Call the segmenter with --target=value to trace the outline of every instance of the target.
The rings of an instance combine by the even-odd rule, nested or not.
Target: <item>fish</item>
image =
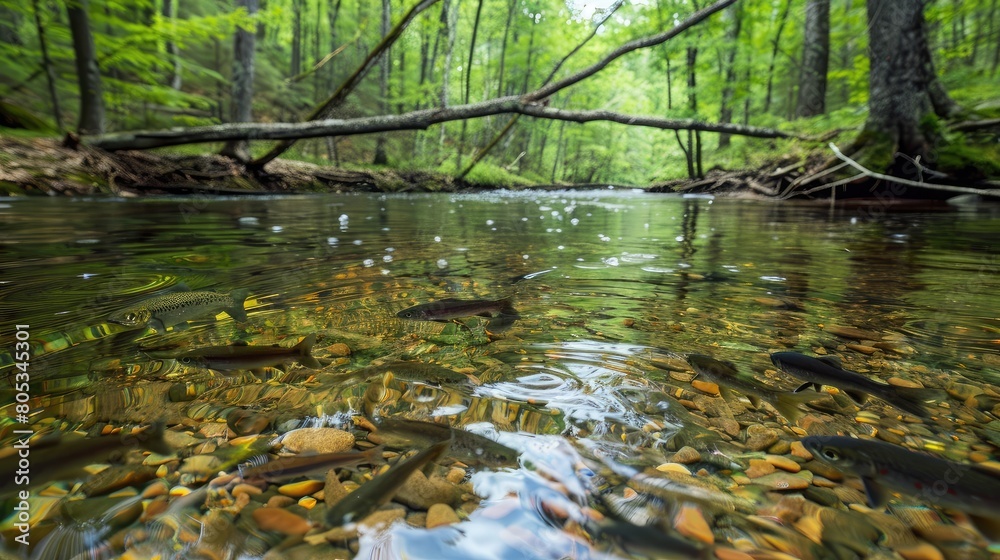
[[[263,346],[236,345],[216,346],[197,349],[172,357],[185,366],[198,367],[219,371],[251,370],[256,371],[266,367],[283,365],[293,361],[311,369],[319,369],[324,366],[310,354],[316,340],[315,332],[307,336],[294,346],[284,347],[279,345]]]
[[[124,432],[96,437],[75,437],[65,436],[48,438],[44,441],[29,442],[27,436],[22,440],[15,440],[13,445],[8,448],[10,452],[0,458],[0,472],[11,474],[0,478],[0,496],[6,495],[17,488],[36,487],[53,481],[77,479],[85,466],[96,463],[118,462],[132,449],[143,449],[166,455],[174,451],[164,442],[164,424],[158,421],[140,433]],[[23,462],[27,462],[27,468],[22,468]],[[27,455],[20,455],[23,450]]]
[[[107,319],[112,323],[135,328],[150,327],[162,334],[166,329],[193,319],[203,318],[224,311],[237,322],[245,322],[248,318],[243,304],[250,291],[245,289],[237,289],[228,294],[209,291],[178,292],[153,297],[111,314]]]
[[[494,467],[513,466],[518,465],[519,451],[477,434],[437,423],[413,420],[385,418],[378,425],[378,430],[370,434],[368,440],[377,443],[382,443],[392,448],[407,448],[417,445],[424,445],[446,439],[451,439],[451,455],[469,466],[482,465]]]
[[[494,317],[507,320],[519,318],[519,313],[512,307],[510,299],[486,300],[480,299],[466,300],[451,298],[445,298],[434,302],[418,305],[402,310],[396,314],[399,318],[412,320],[431,321],[444,321],[461,318],[475,316]]]
[[[930,414],[921,403],[934,400],[942,400],[946,397],[944,391],[938,389],[898,387],[874,381],[856,372],[843,369],[835,358],[830,357],[814,358],[795,352],[779,352],[770,355],[773,364],[780,369],[805,382],[794,391],[799,392],[811,387],[818,391],[822,385],[834,386],[842,390],[859,405],[864,403],[870,394],[905,412],[921,417],[927,418]]]
[[[802,445],[818,460],[846,473],[853,474],[861,479],[869,505],[880,508],[889,500],[887,490],[907,495],[927,504],[963,511],[984,535],[994,540],[1000,538],[1000,473],[979,465],[954,462],[885,442],[842,436],[808,436],[801,440]]]
[[[261,479],[270,482],[322,473],[334,468],[354,468],[362,464],[375,465],[385,463],[382,453],[385,447],[381,445],[362,452],[348,452],[309,454],[284,457],[268,460],[261,461],[252,459],[240,467],[241,477],[245,480]]]
[[[801,398],[804,396],[777,390],[760,383],[752,375],[739,372],[734,364],[718,360],[706,355],[693,354],[687,356],[687,361],[698,375],[718,385],[722,396],[728,399],[734,398],[731,394],[731,390],[735,390],[743,394],[755,408],[759,406],[761,399],[767,402],[785,418],[794,424],[805,414],[797,405],[817,399],[812,395],[805,395],[812,398]]]
[[[447,450],[451,442],[449,438],[424,449],[408,459],[396,463],[385,472],[343,497],[327,511],[326,521],[329,526],[336,527],[359,521],[392,499],[400,488],[413,473],[440,458]]]

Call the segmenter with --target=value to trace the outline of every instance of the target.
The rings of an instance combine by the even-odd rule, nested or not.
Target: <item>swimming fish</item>
[[[378,430],[368,436],[369,441],[385,444],[393,448],[410,448],[414,446],[421,446],[451,438],[451,455],[469,465],[485,465],[495,467],[516,466],[520,452],[490,439],[468,431],[437,423],[404,419],[385,418],[378,425]]]
[[[236,321],[241,322],[247,321],[247,315],[243,304],[250,291],[245,289],[236,289],[229,294],[207,291],[181,292],[156,296],[111,314],[108,318],[110,322],[136,328],[149,326],[161,334],[168,328],[190,320],[214,315],[221,311],[225,312]]]
[[[752,375],[739,372],[735,365],[727,362],[723,362],[705,355],[692,354],[687,357],[687,361],[698,375],[718,385],[722,396],[728,399],[733,398],[730,390],[735,390],[747,397],[755,408],[759,406],[761,400],[768,402],[784,417],[791,422],[796,422],[805,414],[797,406],[817,398],[800,398],[804,395],[797,395],[771,388],[757,381]]]
[[[342,498],[329,509],[326,515],[327,524],[334,528],[360,520],[391,500],[399,489],[413,473],[439,458],[447,451],[451,440],[443,440],[421,451],[409,459],[397,463],[384,472]]]
[[[815,358],[794,352],[779,352],[771,355],[771,361],[778,368],[805,382],[794,391],[798,392],[811,387],[818,391],[821,385],[833,386],[842,390],[858,404],[863,404],[869,395],[873,395],[899,409],[919,417],[926,417],[930,414],[920,403],[945,399],[944,391],[937,389],[913,388],[898,387],[877,382],[856,372],[842,369],[834,357]]]
[[[968,514],[970,518],[985,535],[995,540],[1000,534],[1000,473],[975,464],[964,464],[943,459],[885,442],[841,436],[810,436],[802,439],[801,443],[818,460],[861,478],[869,504],[873,507],[883,507],[888,499],[885,489],[908,495],[928,504],[960,510]]]
[[[378,446],[362,452],[348,452],[309,454],[281,457],[272,460],[258,461],[251,459],[248,465],[240,466],[241,477],[245,480],[261,479],[271,482],[320,473],[337,468],[354,468],[362,464],[377,465],[385,462],[381,455],[385,446]]]
[[[266,367],[283,365],[290,362],[296,362],[310,369],[320,369],[323,365],[311,356],[311,350],[316,341],[316,336],[314,332],[292,347],[284,347],[279,345],[263,346],[232,345],[201,348],[173,357],[180,363],[186,366],[197,367],[219,371],[256,370]]]
[[[409,382],[427,384],[440,386],[445,385],[480,385],[481,381],[473,375],[464,374],[436,364],[414,361],[401,361],[364,368],[355,372],[352,376],[362,377],[367,380],[390,373],[396,378]]]
[[[403,310],[397,313],[397,317],[404,319],[428,321],[443,321],[460,318],[476,316],[507,318],[518,318],[519,314],[512,306],[509,299],[487,300],[464,300],[452,298],[446,298],[430,303],[417,305]]]
[[[28,437],[14,441],[7,454],[0,458],[0,472],[10,474],[0,478],[0,497],[17,487],[34,487],[53,481],[71,479],[79,475],[85,466],[95,463],[118,462],[132,449],[148,450],[165,455],[172,453],[172,449],[164,442],[164,424],[158,422],[141,432],[135,433],[123,431],[117,434],[94,437],[54,437],[42,442],[29,442]]]

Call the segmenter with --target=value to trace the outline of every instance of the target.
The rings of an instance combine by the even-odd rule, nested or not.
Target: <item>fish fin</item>
[[[811,387],[815,388],[815,384],[810,382],[805,382],[795,389],[793,391],[794,393],[798,393],[808,389]]]
[[[186,283],[182,281],[183,282],[179,282],[165,291],[165,293],[184,292],[188,292],[192,290]]]
[[[865,392],[854,390],[843,390],[843,392],[849,396],[855,403],[859,405],[864,404],[867,400],[868,396]]]
[[[829,355],[827,356],[820,356],[816,357],[817,360],[835,368],[843,370],[842,362],[840,358],[836,356]]]
[[[166,325],[160,319],[156,318],[151,318],[147,325],[148,327],[153,329],[156,333],[161,334],[166,333]]]
[[[512,305],[510,298],[505,298],[498,301],[500,308],[499,314],[504,315],[508,315],[516,317],[519,317],[519,313]]]
[[[500,315],[490,318],[487,323],[488,328],[498,332],[510,327],[521,316],[517,315],[512,315],[501,313]]]
[[[737,398],[737,397],[734,391],[728,387],[721,385],[717,385],[719,388],[720,396],[727,400],[733,400]]]
[[[245,309],[245,300],[249,294],[249,290],[244,288],[234,290],[230,293],[230,297],[234,300],[234,304],[232,307],[225,309],[226,313],[237,322],[246,322],[248,319]]]
[[[874,508],[883,508],[889,499],[884,489],[873,479],[869,477],[861,477],[862,482],[869,505]]]
[[[992,542],[1000,542],[1000,518],[990,517],[966,513],[972,525],[984,536]]]
[[[316,333],[311,333],[296,345],[293,349],[298,352],[298,363],[308,368],[315,369],[320,369],[323,367],[318,360],[311,356],[311,350],[316,341]]]
[[[719,360],[719,362],[723,364],[736,371],[739,371],[739,367],[733,362],[728,360]]]
[[[746,395],[747,398],[755,409],[758,409],[760,405],[761,399],[758,397],[754,395]]]
[[[770,404],[790,423],[795,424],[804,416],[804,412],[798,407],[798,403],[801,399],[793,397],[801,397],[801,395],[785,394],[781,394]],[[814,395],[808,395],[811,397]]]

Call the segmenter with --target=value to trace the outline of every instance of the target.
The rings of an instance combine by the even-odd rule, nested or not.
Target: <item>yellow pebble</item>
[[[298,499],[298,505],[299,505],[307,509],[312,509],[319,501],[315,498],[310,496],[306,496]]]
[[[191,489],[181,486],[176,486],[170,489],[169,494],[172,497],[180,497],[185,496],[191,493]]]
[[[312,494],[324,488],[325,484],[323,481],[309,480],[282,485],[278,488],[278,492],[284,495],[297,498]]]
[[[664,463],[655,468],[662,472],[672,472],[690,475],[692,473],[686,466],[679,463]]]
[[[682,505],[674,520],[674,525],[678,532],[693,539],[709,544],[714,544],[714,536],[707,522],[701,512],[696,506],[688,505]]]

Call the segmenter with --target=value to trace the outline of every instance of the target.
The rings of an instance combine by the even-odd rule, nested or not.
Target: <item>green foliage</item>
[[[298,121],[344,82],[381,38],[381,3],[368,0],[264,0],[255,18],[221,0],[179,0],[177,18],[163,14],[163,0],[91,0],[91,19],[105,91],[110,130],[202,125],[227,120],[230,116],[233,36],[237,27],[257,31],[253,116],[261,122]],[[865,122],[868,93],[867,15],[864,2],[831,2],[831,36],[826,115],[793,121],[803,40],[804,10],[797,0],[741,0],[738,4],[658,47],[636,50],[548,100],[551,107],[718,121],[727,101],[733,122],[817,134],[836,129],[858,130]],[[669,28],[694,11],[690,0],[657,0],[625,3],[574,56],[563,59],[586,38],[603,15],[564,0],[485,0],[471,65],[468,58],[477,1],[451,0],[447,15],[442,0],[420,15],[391,49],[389,90],[382,95],[376,67],[334,116],[348,118],[379,114],[385,101],[391,113],[406,112],[462,102],[468,79],[471,102],[538,89],[560,61],[557,80],[597,62],[622,44]],[[686,157],[674,132],[598,122],[582,125],[522,118],[467,178],[478,184],[517,185],[517,177],[534,182],[599,182],[635,184],[687,175]],[[989,18],[992,0],[930,3],[926,13],[938,71],[956,100],[973,109],[1000,91],[1000,76],[992,66],[998,27]],[[0,0],[0,63],[5,68],[0,97],[48,119],[52,114],[31,3]],[[427,130],[386,133],[389,161],[397,167],[458,171],[509,122],[507,115],[468,121],[460,159],[461,122],[438,125]],[[65,3],[42,3],[41,18],[55,72],[64,128],[74,124],[78,91]],[[822,145],[733,137],[730,147],[718,150],[718,134],[702,133],[703,168],[749,166],[774,152],[799,153]],[[339,165],[366,166],[373,158],[376,135],[342,137],[335,146]],[[302,142],[286,155],[324,164],[334,163],[321,138]],[[418,0],[391,0],[391,19],[396,22]],[[181,88],[171,87],[175,64],[168,44],[180,51]],[[695,90],[688,88],[688,54],[694,54]],[[298,70],[291,65],[295,45],[302,56]],[[197,153],[218,148],[207,145],[180,149]],[[258,141],[251,148],[258,155],[269,147]],[[452,45],[442,15],[452,22]]]

